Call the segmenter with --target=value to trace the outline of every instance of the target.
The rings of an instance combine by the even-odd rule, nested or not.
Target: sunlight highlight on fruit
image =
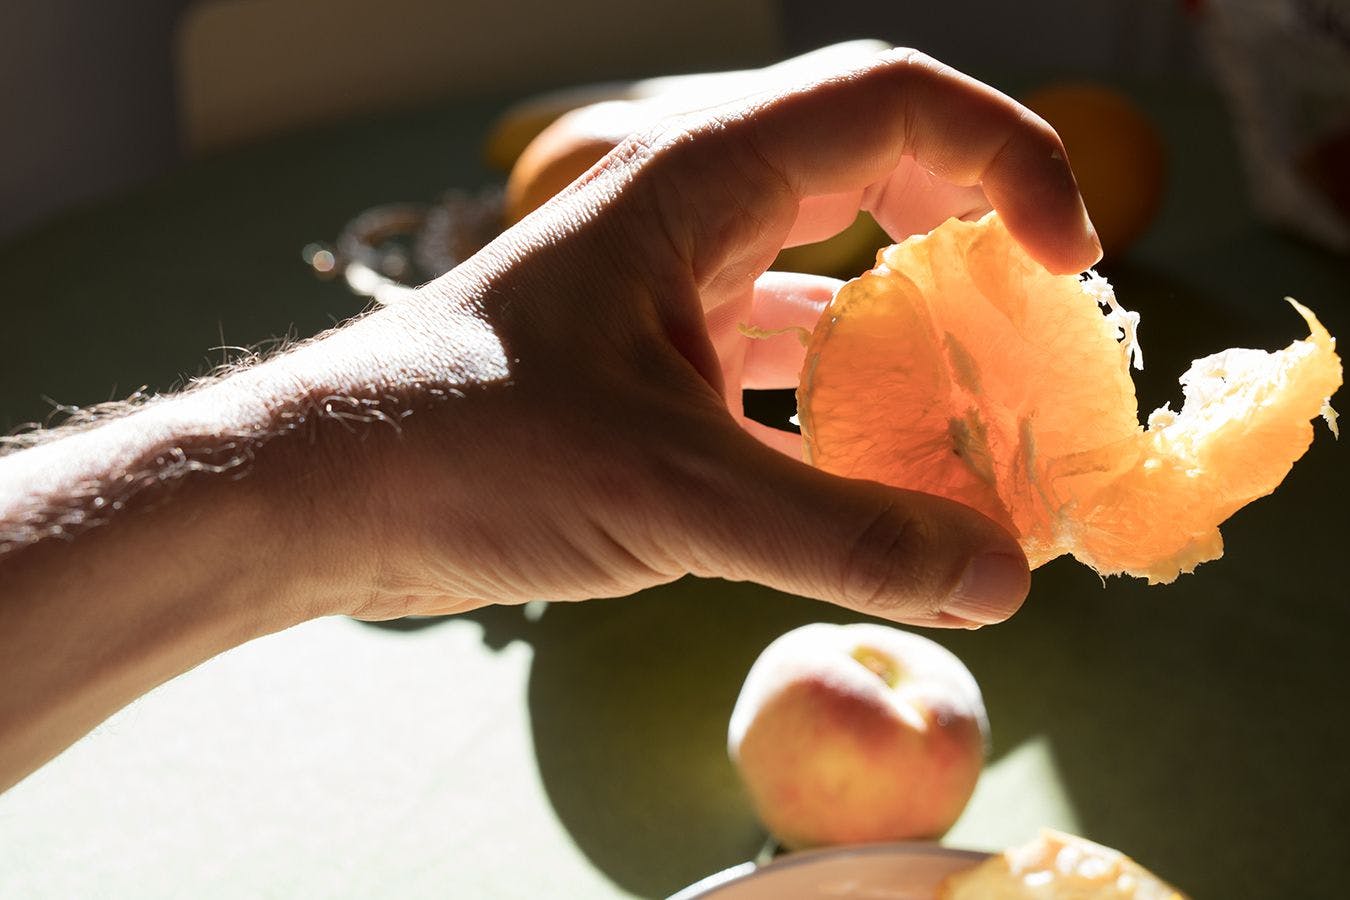
[[[1276,353],[1236,348],[1199,360],[1180,378],[1186,400],[1181,410],[1156,409],[1142,428],[1128,366],[1142,362],[1133,332],[1139,317],[1122,309],[1102,277],[1053,276],[1026,254],[994,213],[975,223],[951,220],[933,231],[882,250],[876,268],[845,285],[826,308],[810,339],[797,397],[807,461],[827,471],[949,497],[997,519],[1017,535],[1033,567],[1068,553],[1103,574],[1126,574],[1164,583],[1223,553],[1219,525],[1248,502],[1273,491],[1313,440],[1312,420],[1321,415],[1335,431],[1329,400],[1343,379],[1333,339],[1310,311],[1291,300],[1311,334]]]

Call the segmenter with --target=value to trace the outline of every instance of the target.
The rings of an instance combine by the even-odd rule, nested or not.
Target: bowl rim
[[[846,856],[873,855],[934,855],[966,858],[974,865],[992,856],[991,852],[949,847],[933,841],[909,841],[844,845],[791,852],[763,864],[748,861],[707,876],[670,896],[667,900],[697,900],[709,891],[752,878],[769,869],[778,870],[810,864],[822,859]]]

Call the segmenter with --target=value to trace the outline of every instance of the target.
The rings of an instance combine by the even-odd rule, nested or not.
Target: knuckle
[[[892,63],[903,66],[920,65],[933,60],[928,55],[912,47],[898,46],[882,54],[882,58]]]
[[[950,68],[935,58],[917,49],[906,47],[899,47],[889,52],[888,61],[902,77],[923,80],[925,81],[942,77],[950,72]]]
[[[648,222],[700,282],[743,256],[754,257],[743,266],[748,270],[767,268],[796,214],[797,201],[791,179],[765,151],[754,116],[687,115],[664,120],[662,132],[650,132],[643,138],[646,149],[626,148],[620,152],[635,160],[631,169],[632,194],[641,199]]]
[[[1028,108],[1022,115],[1021,123],[1025,129],[1028,136],[1047,150],[1063,152],[1064,147],[1061,138],[1056,130],[1043,118]]]
[[[661,144],[663,129],[659,126],[648,126],[630,134],[616,145],[606,157],[605,165],[630,169],[640,169],[655,157]]]
[[[890,502],[874,513],[853,539],[844,565],[842,591],[843,597],[850,606],[882,613],[904,611],[911,614],[935,612],[938,604],[930,594],[931,579],[926,577],[933,567],[935,537],[932,522]]]

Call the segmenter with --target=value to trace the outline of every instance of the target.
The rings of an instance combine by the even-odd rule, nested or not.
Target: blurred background
[[[1126,306],[1143,314],[1140,408],[1181,400],[1176,378],[1194,358],[1231,346],[1282,347],[1305,332],[1281,296],[1309,303],[1333,334],[1350,334],[1350,8],[1335,0],[1139,0],[901,3],[872,0],[575,0],[569,3],[316,0],[0,0],[0,434],[145,387],[162,391],[261,342],[312,335],[368,306],[339,280],[318,278],[304,247],[329,247],[363,209],[502,185],[515,158],[493,142],[507,123],[541,126],[520,103],[563,86],[764,65],[838,41],[869,37],[918,48],[1025,100],[1060,130],[1098,226],[1116,229],[1103,268]],[[511,608],[382,628],[328,619],[249,645],[164,686],[0,799],[0,894],[7,896],[659,896],[755,854],[764,842],[725,758],[725,721],[746,668],[769,639],[799,623],[860,617],[752,586],[688,580],[632,599],[550,607],[541,620]],[[1121,847],[1200,897],[1338,897],[1350,793],[1342,755],[1350,737],[1343,712],[1345,595],[1336,564],[1350,536],[1333,499],[1350,496],[1343,451],[1318,423],[1314,447],[1275,497],[1242,511],[1224,530],[1229,555],[1166,588],[1099,578],[1070,559],[1037,570],[1031,602],[1008,625],[935,637],[963,657],[984,687],[995,732],[989,770],[951,842],[1001,847],[1048,823]],[[812,259],[840,275],[860,271],[882,237],[863,235],[849,253]],[[791,393],[747,406],[777,424],[791,411]]]
[[[166,388],[220,358],[202,359],[205,348],[311,333],[360,308],[361,303],[308,277],[295,249],[333,240],[360,210],[391,201],[435,201],[446,190],[503,182],[520,145],[490,146],[512,104],[544,90],[594,82],[758,66],[839,41],[867,37],[916,47],[1017,95],[1055,124],[1087,190],[1105,195],[1089,204],[1101,230],[1120,228],[1120,241],[1108,241],[1108,264],[1146,254],[1156,220],[1166,221],[1177,202],[1179,158],[1198,151],[1191,136],[1205,129],[1211,145],[1240,149],[1248,171],[1260,177],[1226,181],[1238,153],[1212,154],[1196,199],[1212,208],[1211,229],[1231,227],[1254,203],[1271,223],[1343,252],[1350,245],[1345,7],[1319,0],[1049,0],[1012,7],[956,0],[938,5],[839,0],[585,0],[561,6],[511,0],[490,3],[343,0],[140,0],[131,4],[0,0],[0,254],[8,273],[0,298],[9,326],[0,331],[0,433],[44,419],[60,404],[87,405],[144,386]],[[880,236],[865,231],[853,243],[865,253],[783,263],[850,275]],[[1072,92],[1085,83],[1109,96]]]
[[[0,75],[8,87],[0,98],[4,137],[0,144],[0,237],[9,236],[69,209],[140,183],[195,157],[295,129],[449,98],[541,89],[572,83],[755,65],[848,38],[875,37],[918,47],[961,69],[977,73],[1038,71],[1186,77],[1202,77],[1193,31],[1181,3],[1112,0],[1088,5],[1058,0],[1009,9],[968,0],[933,5],[844,0],[827,4],[798,0],[649,0],[635,16],[632,2],[583,0],[563,6],[517,1],[445,4],[426,0],[387,0],[379,5],[347,0],[139,0],[131,5],[59,0],[39,4],[4,0],[0,48]]]
[[[636,14],[630,1],[584,0],[562,7],[517,0],[457,4],[404,0],[372,4],[349,0],[144,0],[131,4],[0,1],[0,123],[0,257],[9,272],[0,298],[9,326],[0,331],[0,433],[49,417],[60,404],[86,405],[142,387],[164,388],[224,357],[202,358],[206,348],[311,333],[359,309],[362,302],[309,278],[296,248],[327,246],[362,209],[393,201],[433,201],[448,189],[501,183],[524,142],[491,143],[504,123],[536,128],[545,121],[508,113],[513,103],[558,87],[669,74],[759,66],[842,40],[866,37],[917,47],[1024,99],[1061,131],[1082,184],[1099,229],[1108,234],[1108,265],[1147,251],[1154,224],[1176,208],[1179,158],[1197,151],[1191,136],[1203,128],[1214,146],[1239,147],[1256,179],[1229,179],[1239,154],[1210,155],[1196,199],[1213,209],[1211,228],[1229,228],[1255,202],[1269,221],[1341,252],[1350,244],[1345,159],[1350,157],[1344,78],[1350,80],[1343,15],[1319,0],[1078,3],[1056,0],[1006,7],[962,0],[933,5],[844,0],[651,0]],[[882,236],[860,230],[850,255],[784,259],[784,265],[850,275],[859,271]],[[543,180],[549,191],[585,168],[584,164]],[[1307,171],[1327,187],[1321,199],[1309,195]],[[1302,152],[1320,140],[1321,156]]]

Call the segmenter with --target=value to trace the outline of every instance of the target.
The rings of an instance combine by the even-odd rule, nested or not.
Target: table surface
[[[856,620],[856,615],[751,585],[689,579],[626,599],[547,607],[539,617],[517,608],[378,626],[341,619],[320,620],[224,654],[137,702],[0,798],[0,895],[7,897],[658,896],[755,855],[764,842],[725,756],[725,724],[744,673],[767,641],[798,623]],[[1166,588],[1099,578],[1069,559],[1039,569],[1027,607],[1005,626],[934,636],[964,658],[983,686],[992,722],[992,756],[972,803],[946,843],[987,849],[1026,839],[1041,824],[1063,827],[1123,849],[1200,897],[1336,896],[1350,831],[1345,647],[1346,451],[1321,427],[1311,450],[1277,495],[1245,509],[1224,528],[1228,555]],[[493,177],[477,159],[478,142],[499,101],[454,104],[316,131],[196,163],[128,197],[82,212],[0,247],[0,431],[48,414],[52,400],[85,405],[149,385],[162,388],[221,359],[206,348],[316,332],[364,305],[337,285],[316,282],[298,257],[305,242],[332,238],[352,214],[377,202],[432,198],[448,186],[474,187]],[[1157,226],[1125,261],[1107,267],[1126,306],[1141,310],[1148,367],[1139,384],[1145,410],[1180,396],[1174,380],[1192,358],[1235,344],[1274,349],[1303,334],[1283,295],[1311,304],[1334,333],[1350,334],[1350,263],[1260,227],[1243,199],[1241,171],[1217,100],[1200,90],[1136,88],[1172,149],[1171,190]]]

